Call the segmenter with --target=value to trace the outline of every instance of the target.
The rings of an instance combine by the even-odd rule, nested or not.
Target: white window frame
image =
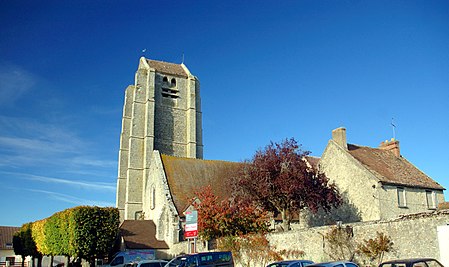
[[[398,207],[402,208],[406,208],[407,207],[406,190],[404,187],[397,187],[397,195]],[[402,200],[403,203],[401,203],[401,198]]]
[[[427,190],[425,191],[426,195],[426,199],[427,207],[429,209],[436,209],[437,207],[437,203],[436,192],[431,190]],[[429,203],[428,193],[429,194],[430,192],[431,203]]]

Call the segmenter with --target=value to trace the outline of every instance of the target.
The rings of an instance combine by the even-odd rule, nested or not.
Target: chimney
[[[334,142],[335,142],[339,145],[346,150],[348,149],[347,147],[346,134],[346,130],[344,127],[340,127],[335,129],[332,131],[332,138]]]
[[[379,145],[379,148],[383,150],[390,151],[397,157],[400,157],[400,152],[399,141],[393,138],[389,141],[387,140],[383,142]]]

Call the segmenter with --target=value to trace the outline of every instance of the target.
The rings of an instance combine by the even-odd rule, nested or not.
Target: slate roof
[[[18,232],[20,229],[20,227],[0,226],[0,250],[10,250],[12,249],[13,237],[14,233]]]
[[[156,227],[153,221],[149,220],[125,220],[120,227],[120,234],[124,240],[127,249],[169,249],[169,248],[165,241],[157,240],[155,236],[156,232]]]
[[[178,64],[160,61],[155,60],[147,59],[147,62],[151,68],[153,68],[158,72],[162,73],[169,74],[186,78],[188,77],[188,75],[185,70],[182,66],[181,64]]]
[[[243,163],[212,160],[205,160],[189,158],[186,158],[164,155],[162,153],[161,157],[168,182],[175,206],[179,214],[182,216],[183,212],[190,204],[188,200],[194,197],[194,193],[210,184],[215,195],[222,199],[228,197],[230,192],[230,186],[229,181],[239,170]]]
[[[348,144],[348,152],[368,169],[382,182],[386,184],[401,185],[411,187],[445,190],[442,186],[425,174],[404,158],[402,156],[396,157],[392,152],[376,148]]]

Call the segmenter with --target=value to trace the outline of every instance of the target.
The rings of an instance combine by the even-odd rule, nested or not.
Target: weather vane
[[[394,123],[394,118],[391,119],[391,124],[393,132],[393,139],[395,140],[396,139],[395,134],[396,125]]]

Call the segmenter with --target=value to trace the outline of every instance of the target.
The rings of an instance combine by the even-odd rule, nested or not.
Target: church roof
[[[156,232],[156,227],[153,221],[149,220],[124,220],[120,227],[120,234],[123,239],[125,243],[126,249],[169,249],[169,248],[165,241],[157,240],[155,236]]]
[[[155,69],[158,72],[173,75],[183,77],[187,79],[188,75],[185,70],[181,64],[178,64],[160,61],[155,60],[147,59],[147,62],[150,67]]]
[[[189,158],[185,158],[165,155],[161,154],[161,158],[175,206],[179,214],[183,214],[183,211],[191,204],[187,201],[194,197],[194,193],[210,184],[215,195],[222,199],[228,197],[230,193],[230,178],[237,173],[242,163],[213,160],[205,160]]]
[[[12,249],[13,239],[14,234],[20,230],[20,227],[0,226],[0,250],[4,250],[8,249],[8,250]]]
[[[386,184],[400,185],[412,187],[445,190],[442,186],[421,171],[402,156],[396,157],[391,151],[381,150],[383,149],[348,144],[348,152],[368,169],[382,182]]]

